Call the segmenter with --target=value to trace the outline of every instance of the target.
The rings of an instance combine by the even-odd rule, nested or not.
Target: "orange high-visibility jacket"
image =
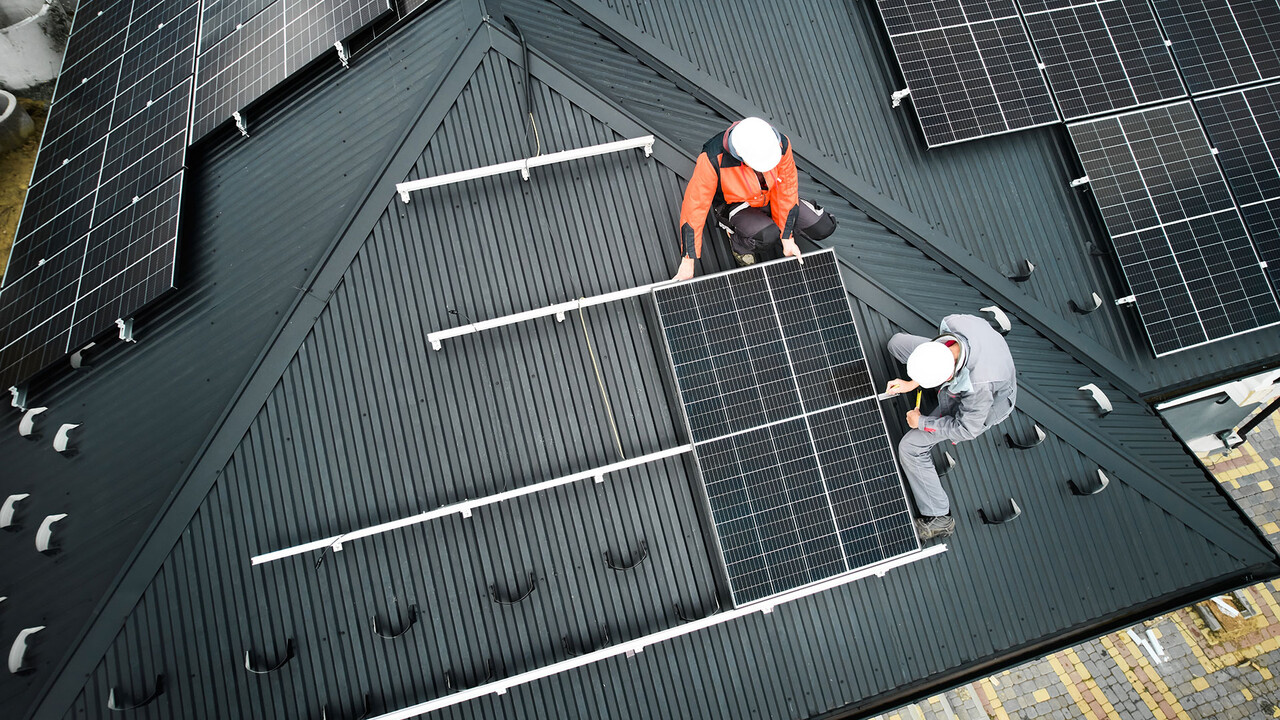
[[[797,174],[789,140],[786,136],[778,133],[783,155],[778,165],[767,173],[757,173],[728,150],[728,137],[732,127],[709,139],[697,159],[695,169],[684,196],[680,219],[680,232],[683,256],[691,258],[700,258],[705,223],[713,203],[737,204],[744,202],[753,207],[769,206],[772,218],[779,228],[783,239],[791,237],[797,215],[798,193]]]

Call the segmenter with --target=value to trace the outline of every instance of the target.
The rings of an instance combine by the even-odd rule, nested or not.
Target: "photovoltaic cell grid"
[[[1033,43],[1046,67],[1049,83],[1065,118],[1069,120],[1186,96],[1186,92],[1147,0],[1102,0],[1050,7],[1043,3],[1021,2]]]
[[[1260,258],[1265,262],[1273,289],[1280,292],[1280,205],[1280,84],[1270,84],[1245,90],[1197,98],[1195,102],[1222,169],[1239,205],[1245,224],[1252,236]]]
[[[1172,43],[1173,54],[1192,94],[1221,90],[1256,81],[1280,77],[1280,6],[1273,0],[1153,0],[1156,12]]]
[[[804,264],[788,259],[654,290],[655,300],[736,605],[752,602],[919,549],[903,487],[832,250],[805,255]]]
[[[1013,1],[938,3],[927,0],[879,0],[880,8],[928,145],[932,147],[1059,122],[1059,116]]]
[[[206,8],[202,42],[198,61],[195,112],[192,129],[193,141],[201,138],[289,75],[332,48],[335,42],[342,40],[391,9],[387,0],[277,0],[270,4],[249,0],[244,2],[221,3]]]
[[[128,317],[173,285],[177,214],[187,138],[199,3],[192,0],[149,2],[92,0],[81,4],[34,171],[0,294],[0,387],[16,384],[68,353],[72,340],[85,341],[112,327],[117,317]]]
[[[1279,323],[1280,310],[1190,101],[1068,125],[1070,134],[1085,169],[1152,346],[1158,356]]]

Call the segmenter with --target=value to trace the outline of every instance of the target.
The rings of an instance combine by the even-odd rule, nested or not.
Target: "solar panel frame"
[[[1187,93],[1155,17],[1146,0],[1095,0],[1064,5],[1049,9],[1024,10],[1030,37],[1044,64],[1049,83],[1065,120],[1069,121],[1104,113],[1185,97]]]
[[[117,89],[121,63],[117,58],[90,78],[70,90],[57,102],[50,105],[35,164],[32,169],[31,184],[37,183],[96,141],[105,137],[111,126],[112,110]]]
[[[894,0],[878,0],[894,51],[903,74],[921,127],[930,148],[1058,123],[1061,119],[1016,7],[1012,2],[968,3],[956,6]],[[976,20],[966,13],[976,9]]]
[[[184,166],[188,135],[187,131],[191,104],[192,81],[187,79],[148,107],[116,128],[108,135],[95,209],[95,226],[179,171]]]
[[[7,387],[19,383],[65,355],[70,328],[70,319],[87,237],[82,237],[20,278],[7,279],[4,287],[0,289],[0,335],[5,341],[0,347],[0,385]]]
[[[284,2],[277,2],[270,5],[216,45],[201,51],[197,58],[195,100],[191,122],[191,143],[197,141],[284,79],[287,75],[287,65]]]
[[[199,3],[192,5],[135,44],[123,55],[120,79],[113,111],[112,127],[116,127],[145,108],[151,103],[161,99],[166,93],[194,73],[196,37],[196,24],[199,14]]]
[[[220,42],[248,21],[277,0],[205,0],[202,4],[199,38],[199,51],[203,52]]]
[[[1267,282],[1240,215],[1190,100],[1072,124],[1067,127],[1083,164],[1156,356],[1162,356],[1280,323],[1280,306]]]
[[[784,293],[779,307],[778,288],[795,287],[797,262],[786,259],[654,289],[653,299],[680,398],[686,428],[695,440],[695,453],[719,552],[730,578],[730,592],[736,605],[753,602],[846,572],[904,555],[920,549],[911,522],[910,507],[848,302],[832,250],[806,254],[801,282],[834,283],[818,289],[806,303],[797,302],[796,293]],[[701,397],[687,395],[676,364],[697,361],[701,347],[679,328],[699,321],[671,323],[673,312],[687,312],[697,284],[713,288],[711,292],[746,301],[732,309],[746,319],[738,324],[746,346],[773,348],[780,340],[788,359],[785,380],[794,384],[789,407],[800,414],[731,430],[727,421],[720,426],[723,435],[694,431],[687,408]],[[786,338],[805,334],[844,344],[825,365],[827,373],[852,363],[859,366],[854,383],[831,382],[831,400],[799,404],[802,391]],[[749,521],[760,519],[740,509],[751,504],[756,487],[775,488],[763,496],[779,498],[779,478],[772,472],[784,462],[768,463],[769,452],[781,447],[795,451],[794,437],[802,430],[809,445],[802,461],[795,452],[782,453],[801,478],[786,486],[787,502],[768,504],[770,529],[761,536]],[[897,503],[898,511],[869,526],[873,536],[898,519],[898,536],[868,548],[868,521],[855,510],[872,495],[867,488],[876,484],[883,500]],[[783,506],[794,509],[799,495],[800,511],[789,530],[812,530],[806,537],[819,544],[804,548],[802,543],[770,544],[789,532],[786,519],[777,514]],[[819,450],[812,424],[815,418],[841,415],[841,431],[849,435],[848,443],[833,442],[829,421],[823,451]],[[822,333],[835,328],[833,294],[838,294],[852,337]],[[844,425],[851,416],[874,419],[874,428],[864,419],[866,437],[856,438]],[[775,329],[770,332],[762,314],[749,311],[764,302],[761,281],[765,284]],[[770,577],[769,553],[783,553],[777,565],[785,570],[780,578]],[[844,565],[837,572],[829,561],[832,555],[829,539],[838,544]],[[845,403],[841,390],[858,387],[868,394]],[[861,464],[848,456],[854,446],[868,449]],[[797,316],[807,312],[814,318],[811,326],[782,315]],[[813,490],[820,485],[825,503],[816,505]],[[854,553],[865,564],[850,566],[847,553]],[[832,486],[841,499],[841,512],[835,509]],[[728,308],[724,299],[706,305]],[[820,519],[822,504],[830,517]],[[767,438],[774,447],[761,449]],[[739,466],[725,460],[732,454]]]

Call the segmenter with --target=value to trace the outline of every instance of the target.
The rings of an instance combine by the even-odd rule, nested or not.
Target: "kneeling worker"
[[[921,516],[915,520],[916,532],[921,541],[951,536],[956,523],[950,512],[949,499],[941,484],[930,454],[932,446],[944,441],[956,443],[973,439],[1009,416],[1013,410],[1017,390],[1014,364],[1005,339],[981,317],[956,314],[943,319],[938,337],[933,339],[902,333],[894,335],[888,343],[889,352],[900,362],[905,362],[910,380],[894,379],[887,384],[886,392],[890,394],[906,393],[921,387],[938,389],[938,405],[932,415],[922,416],[917,408],[905,414],[910,429],[899,442],[899,458]]]
[[[684,196],[680,219],[682,258],[675,280],[687,280],[694,276],[696,260],[701,257],[703,235],[709,213],[714,213],[716,221],[730,233],[733,254],[739,266],[746,266],[761,260],[782,256],[801,256],[792,232],[801,231],[811,240],[826,238],[836,225],[831,215],[810,202],[799,199],[797,173],[789,139],[762,119],[751,117],[740,121],[709,139],[703,146]]]

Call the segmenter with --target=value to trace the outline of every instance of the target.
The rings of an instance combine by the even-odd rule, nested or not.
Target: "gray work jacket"
[[[1016,401],[1016,372],[1008,346],[1003,337],[983,318],[958,314],[947,316],[941,323],[941,332],[953,334],[968,351],[964,366],[953,380],[943,384],[938,391],[939,404],[933,415],[920,418],[919,428],[928,432],[934,432],[954,442],[971,440],[1008,417]],[[967,373],[967,382],[957,382]]]

